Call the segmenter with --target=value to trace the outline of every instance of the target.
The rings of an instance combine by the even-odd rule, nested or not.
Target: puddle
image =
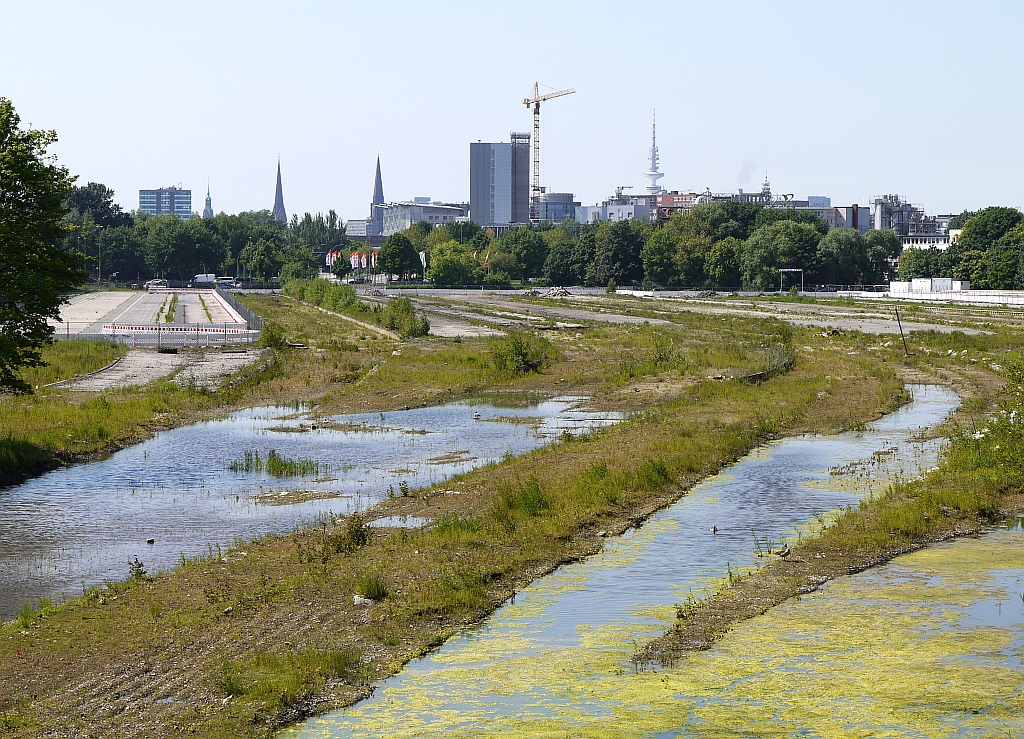
[[[674,619],[674,606],[692,594],[699,598],[720,584],[729,571],[758,566],[755,541],[776,543],[810,533],[828,519],[828,512],[881,491],[896,476],[910,476],[937,463],[943,441],[936,439],[922,442],[912,439],[920,429],[939,423],[959,404],[955,394],[938,386],[911,386],[914,402],[859,432],[829,437],[799,437],[767,445],[697,487],[675,505],[653,516],[643,527],[606,542],[603,552],[536,581],[482,624],[451,639],[435,653],[410,663],[400,674],[383,682],[369,700],[285,730],[280,737],[326,737],[532,735],[612,737],[687,736],[693,711],[710,706],[720,693],[736,683],[735,671],[745,665],[770,675],[773,663],[762,658],[757,643],[748,643],[718,664],[691,672],[689,660],[671,672],[678,683],[706,685],[705,693],[683,691],[662,672],[635,674],[630,658],[635,647],[664,632]],[[750,736],[760,736],[755,720]]]
[[[568,433],[576,434],[619,421],[620,415],[581,411],[582,398],[565,397],[512,408],[472,401],[406,411],[313,418],[292,408],[268,407],[244,410],[225,419],[170,430],[101,461],[62,469],[0,492],[0,616],[10,618],[27,602],[82,594],[82,588],[128,577],[128,562],[136,555],[150,572],[172,568],[183,557],[202,555],[270,533],[284,533],[330,512],[338,514],[361,510],[401,490],[403,483],[413,489],[439,482],[510,455],[524,454]],[[307,477],[275,478],[262,473],[231,472],[227,465],[254,449],[264,458],[271,449],[290,459],[312,459],[329,468]],[[527,419],[524,423],[503,422],[516,417]]]

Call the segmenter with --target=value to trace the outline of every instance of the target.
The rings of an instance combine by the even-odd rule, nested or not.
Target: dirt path
[[[131,349],[126,355],[100,371],[84,376],[57,383],[52,386],[75,391],[102,391],[135,385],[142,385],[167,376],[179,370],[176,380],[183,384],[193,382],[198,386],[216,389],[221,379],[235,372],[259,358],[262,350],[254,349],[220,351],[214,350],[167,353],[143,349]]]

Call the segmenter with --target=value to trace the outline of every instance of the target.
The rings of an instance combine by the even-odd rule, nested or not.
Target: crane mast
[[[539,83],[535,82],[532,98],[522,100],[525,106],[533,108],[533,122],[532,181],[530,205],[530,215],[531,221],[538,221],[540,216],[540,208],[539,203],[542,190],[540,183],[540,103],[547,100],[575,93],[575,90],[571,88],[541,95],[539,89]]]

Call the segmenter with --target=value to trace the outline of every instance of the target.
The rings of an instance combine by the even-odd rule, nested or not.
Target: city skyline
[[[1024,108],[1016,74],[1024,54],[1014,39],[1024,24],[1024,9],[1007,1],[970,6],[868,3],[852,11],[792,4],[714,6],[685,3],[666,8],[656,24],[644,14],[620,14],[613,4],[549,7],[527,3],[522,18],[467,4],[399,5],[394,13],[305,3],[283,18],[271,8],[183,2],[173,12],[112,1],[85,9],[71,3],[47,2],[5,10],[12,40],[0,51],[0,86],[27,123],[59,133],[53,152],[76,176],[112,186],[121,205],[132,209],[137,191],[153,182],[182,182],[193,188],[212,178],[219,212],[272,208],[276,156],[283,161],[290,213],[337,211],[346,219],[364,217],[378,150],[395,200],[421,195],[448,202],[469,199],[469,141],[505,141],[510,130],[527,130],[530,116],[522,101],[536,78],[553,88],[573,86],[578,93],[543,109],[542,186],[575,194],[585,204],[600,202],[621,185],[641,192],[648,163],[651,110],[657,107],[661,184],[666,190],[756,190],[765,172],[786,192],[829,195],[835,203],[865,202],[882,193],[901,193],[935,213],[997,205],[1024,205],[1024,146],[1012,127]],[[150,82],[162,56],[181,57],[199,80],[187,94],[154,94]],[[409,78],[401,95],[390,94],[388,81]],[[32,44],[45,31],[57,52]],[[101,68],[114,82],[96,86],[93,75]],[[319,43],[343,31],[344,44]],[[271,100],[263,90],[288,90]],[[530,21],[543,6],[543,24]],[[500,22],[504,34],[485,32]]]

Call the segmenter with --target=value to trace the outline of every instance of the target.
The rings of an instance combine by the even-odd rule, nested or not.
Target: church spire
[[[205,206],[202,217],[205,219],[212,219],[214,216],[211,199],[210,192],[209,179],[208,182],[208,190],[205,202]]]
[[[379,155],[378,154],[374,188],[373,199],[370,205],[383,205],[385,201],[384,200],[382,184],[380,161]]]
[[[279,157],[277,172],[277,178],[275,200],[273,211],[273,217],[277,220],[287,223],[288,217],[284,206],[280,162]]]

